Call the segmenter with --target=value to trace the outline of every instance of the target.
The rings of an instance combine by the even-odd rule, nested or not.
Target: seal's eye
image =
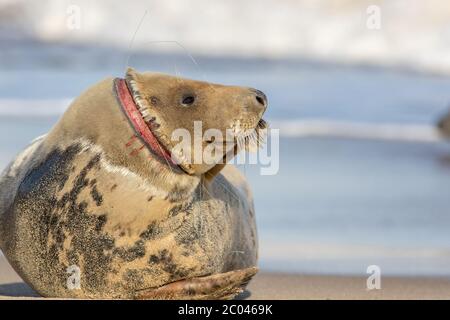
[[[190,105],[194,103],[195,99],[196,98],[192,95],[187,95],[183,97],[182,102],[183,105]]]

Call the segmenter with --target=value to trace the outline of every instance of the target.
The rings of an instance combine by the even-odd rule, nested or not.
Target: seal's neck
[[[157,138],[143,118],[129,89],[125,79],[116,78],[114,81],[114,93],[119,104],[130,125],[133,129],[136,137],[140,139],[147,149],[150,154],[148,157],[142,155],[146,154],[138,148],[136,156],[132,152],[129,156],[132,158],[140,158],[143,162],[142,164],[145,168],[148,174],[146,175],[149,179],[151,183],[166,191],[172,200],[180,200],[186,197],[189,197],[191,193],[196,187],[199,182],[199,177],[189,175],[180,167],[174,162],[169,151],[159,142]],[[132,140],[127,143],[134,143]]]

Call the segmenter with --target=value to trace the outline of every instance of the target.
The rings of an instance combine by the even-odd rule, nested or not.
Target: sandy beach
[[[326,299],[338,300],[347,299],[450,299],[450,279],[426,277],[417,278],[397,277],[382,277],[382,288],[378,290],[366,290],[366,279],[362,277],[303,275],[260,272],[250,284],[247,291],[240,295],[239,299],[259,300],[264,299],[276,300],[281,299],[317,299],[321,300]],[[29,287],[21,279],[8,264],[4,257],[0,257],[0,299],[39,299],[38,295]]]

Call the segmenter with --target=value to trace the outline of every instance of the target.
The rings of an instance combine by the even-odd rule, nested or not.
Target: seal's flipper
[[[241,293],[251,279],[259,270],[255,267],[245,269],[237,270],[219,274],[182,280],[165,285],[161,287],[141,290],[136,292],[135,299],[176,300],[182,300],[186,299],[197,300],[231,299]]]

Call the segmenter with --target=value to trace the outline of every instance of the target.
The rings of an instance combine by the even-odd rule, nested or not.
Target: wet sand
[[[450,278],[426,277],[413,278],[409,277],[383,277],[381,283],[381,290],[366,290],[366,278],[360,277],[313,275],[302,275],[261,272],[251,282],[247,291],[240,295],[239,299],[276,299],[333,299],[337,300],[344,299],[450,299]],[[39,297],[29,286],[25,284],[9,265],[4,257],[0,257],[0,299],[35,299]]]

